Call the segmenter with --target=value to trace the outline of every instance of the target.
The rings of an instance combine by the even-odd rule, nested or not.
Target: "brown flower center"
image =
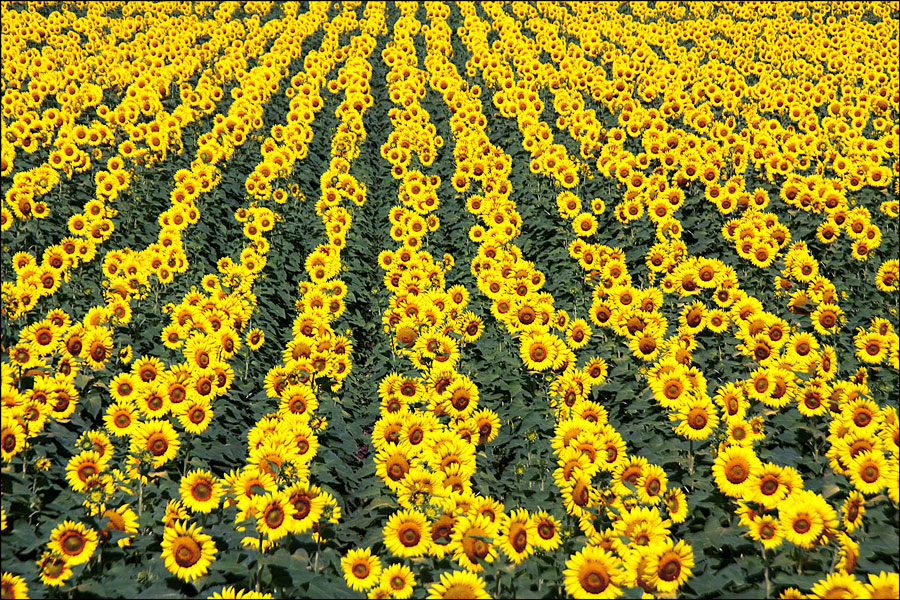
[[[285,519],[285,514],[283,509],[278,505],[271,505],[265,514],[265,522],[268,527],[272,529],[276,529],[281,526]]]
[[[60,542],[61,546],[66,554],[73,556],[80,554],[86,545],[83,536],[76,532],[67,532],[62,538]]]
[[[415,526],[407,525],[400,532],[398,537],[403,545],[407,547],[413,547],[417,545],[421,538],[421,534]]]
[[[202,554],[199,546],[195,540],[188,536],[180,536],[175,543],[176,549],[174,552],[174,558],[176,563],[183,568],[189,568],[198,562]]]
[[[592,569],[581,577],[581,584],[585,591],[591,594],[599,594],[609,586],[610,580],[606,572],[600,569],[594,570]]]

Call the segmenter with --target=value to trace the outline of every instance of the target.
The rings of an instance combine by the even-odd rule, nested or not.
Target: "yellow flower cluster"
[[[683,187],[698,179],[707,185],[706,195],[724,215],[741,207],[745,215],[723,228],[723,235],[737,244],[738,252],[764,269],[790,241],[790,231],[772,215],[760,212],[769,205],[768,193],[758,188],[752,196],[743,191],[743,177],[734,176],[720,188],[718,167],[701,169],[706,159],[696,151],[714,154],[718,146],[677,130],[668,135],[665,122],[654,125],[655,114],[635,128],[633,114],[640,106],[627,99],[613,106],[626,130],[605,132],[608,143],[600,147],[599,172],[628,186],[623,203],[617,207],[617,218],[624,223],[641,218],[645,205],[656,224],[659,243],[646,256],[650,270],[665,275],[660,290],[689,297],[710,288],[720,308],[709,312],[701,301],[684,308],[676,335],[664,343],[660,336],[667,330],[665,319],[657,312],[663,297],[631,287],[624,263],[616,250],[576,240],[569,249],[596,285],[591,317],[598,326],[610,325],[630,339],[634,354],[646,360],[662,359],[648,374],[655,396],[679,424],[676,431],[692,439],[706,439],[719,423],[716,407],[706,394],[706,380],[697,367],[686,367],[697,344],[695,336],[707,327],[718,334],[733,324],[741,331],[738,349],[771,368],[758,369],[749,382],[723,386],[716,398],[727,413],[729,442],[740,448],[734,458],[720,453],[718,483],[738,498],[751,488],[729,487],[750,481],[751,470],[782,474],[780,491],[790,490],[786,468],[763,464],[744,446],[762,438],[759,419],[744,420],[745,395],[777,407],[797,398],[802,413],[822,414],[832,393],[828,382],[836,373],[836,355],[830,346],[821,347],[809,334],[790,334],[785,322],[763,311],[760,303],[739,289],[735,272],[720,262],[687,257],[675,211],[683,204]],[[494,104],[503,111],[508,93],[524,85],[525,103],[517,107],[531,117],[507,111],[518,119],[527,151],[541,147],[540,106],[526,104],[540,86],[526,82],[548,81],[559,113],[572,116],[577,132],[583,132],[576,94],[554,92],[552,71],[544,73],[539,63],[529,63],[535,45],[512,26],[504,25],[510,18],[498,12],[494,26],[500,35],[499,45],[480,47],[485,81],[497,90]],[[863,208],[849,210],[843,192],[845,185],[861,187],[858,181],[829,180],[813,176],[789,178],[782,188],[782,200],[796,208],[829,212],[829,220],[837,220],[830,236],[825,223],[827,241],[833,241],[842,225],[855,239],[853,256],[862,261],[880,242],[880,234]],[[835,334],[843,318],[831,281],[818,275],[818,265],[802,243],[796,243],[786,257],[781,290],[793,289],[789,277],[807,283],[809,289],[792,293],[790,309],[810,315],[819,335]],[[569,191],[556,197],[561,217],[573,220],[575,234],[587,239],[597,230],[590,213],[581,213],[581,200]],[[575,56],[567,65],[578,69],[579,51],[547,43],[536,11],[520,4],[516,16],[528,19],[539,43],[553,58]],[[614,149],[627,135],[642,136],[647,156],[625,157]],[[660,160],[663,170],[674,169],[671,185],[657,170],[647,177],[634,169],[647,168],[652,160]],[[828,524],[833,511],[819,495],[809,499]],[[872,185],[889,184],[889,171],[874,166]],[[512,71],[502,65],[513,56],[521,80],[496,74]],[[783,154],[768,163],[770,179],[783,170]],[[877,342],[871,346],[878,358],[886,358],[891,347],[886,337],[883,349]],[[769,508],[774,508],[770,477],[761,492]],[[800,387],[794,371],[808,371],[817,377]],[[597,71],[578,83],[586,87],[606,77]],[[798,141],[779,138],[791,153]],[[591,139],[581,138],[583,156],[591,146]],[[479,32],[482,28],[474,18],[465,27]],[[772,535],[763,541],[771,547],[781,542]],[[712,121],[704,117],[696,130],[704,130]],[[756,515],[749,523],[757,524],[771,517]],[[772,154],[764,152],[753,157],[761,163]],[[539,358],[554,354],[538,345]],[[522,120],[534,122],[530,131],[523,131]],[[819,539],[798,534],[803,544]],[[479,230],[471,237],[479,242],[485,235]],[[752,127],[769,126],[749,118]],[[709,91],[713,105],[722,100]],[[709,132],[714,139],[719,137],[714,125]],[[783,516],[784,527],[795,522]],[[564,116],[558,126],[571,124]],[[897,144],[888,136],[888,148]],[[476,215],[482,200],[476,199]],[[879,163],[886,155],[871,159]]]
[[[598,531],[593,524],[599,510],[614,523],[627,523],[626,512],[645,502],[650,505],[644,517],[667,527],[672,521],[663,520],[657,504],[664,501],[673,519],[683,519],[686,509],[683,492],[668,488],[664,471],[639,457],[628,457],[623,440],[607,422],[604,409],[587,399],[592,386],[604,381],[607,369],[603,360],[594,357],[579,369],[575,351],[585,345],[591,336],[590,326],[583,319],[571,319],[565,311],[554,309],[552,295],[539,291],[544,282],[543,274],[522,258],[521,251],[511,243],[521,224],[514,203],[510,200],[509,157],[487,141],[478,116],[480,104],[472,92],[469,103],[476,116],[453,124],[462,111],[458,111],[451,122],[457,140],[456,153],[458,173],[471,154],[476,157],[488,157],[488,167],[479,179],[485,196],[470,196],[466,208],[485,224],[474,227],[469,236],[479,243],[479,253],[472,266],[480,291],[493,300],[492,311],[512,335],[519,335],[522,362],[532,370],[557,370],[549,391],[557,401],[558,428],[554,444],[561,467],[555,472],[566,510],[579,518],[580,525],[591,540],[591,546],[613,548],[612,530]],[[636,535],[629,543],[616,546],[615,567],[623,567],[626,556],[635,559],[629,577],[644,578],[647,557],[659,547]],[[474,11],[462,6],[467,30],[462,40],[471,48],[484,49],[472,55],[487,55],[488,64],[508,60],[510,51],[491,57],[484,36],[487,30]],[[616,593],[601,566],[591,563],[581,575],[600,582],[594,593]],[[581,204],[563,193],[557,202],[561,213],[577,214]],[[601,472],[611,475],[608,489],[592,483]],[[685,557],[683,577],[676,576],[679,585],[689,574]],[[505,79],[498,80],[498,89],[511,89]],[[598,214],[603,212],[602,201],[591,207]],[[504,18],[492,8],[488,14],[497,19]],[[589,226],[576,225],[576,230],[589,231]],[[553,329],[565,334],[565,339],[553,333]],[[579,593],[575,587],[567,587],[571,593]],[[574,245],[584,249],[584,242]],[[472,177],[479,173],[474,167]]]
[[[236,524],[249,519],[255,520],[257,536],[245,536],[242,543],[249,548],[265,551],[283,537],[312,530],[314,538],[321,540],[318,529],[320,521],[337,522],[341,515],[336,499],[310,482],[309,465],[319,448],[316,432],[324,427],[324,421],[315,415],[322,393],[339,390],[344,379],[350,374],[352,345],[348,339],[335,333],[332,322],[343,313],[347,284],[337,278],[342,268],[340,257],[351,222],[350,213],[339,204],[348,199],[362,205],[366,190],[347,172],[365,137],[365,130],[357,127],[371,101],[365,102],[371,70],[366,59],[375,47],[375,37],[385,30],[383,6],[373,5],[365,10],[365,19],[358,23],[351,17],[355,7],[348,5],[338,17],[325,25],[326,32],[315,60],[306,59],[305,72],[293,77],[288,126],[274,125],[271,138],[263,142],[264,164],[281,155],[305,157],[311,137],[313,119],[324,103],[319,93],[330,73],[344,60],[346,65],[326,85],[334,92],[345,91],[338,111],[343,121],[331,141],[332,155],[331,167],[321,179],[322,198],[316,207],[322,219],[329,240],[311,252],[304,263],[310,281],[301,283],[292,340],[284,347],[282,364],[269,370],[265,380],[268,397],[279,399],[279,410],[262,418],[249,432],[247,465],[226,475],[223,484],[229,505],[237,505]],[[292,162],[276,163],[278,169],[266,174],[258,167],[247,179],[248,191],[267,198],[271,181],[290,173]],[[343,46],[338,44],[339,34],[358,28],[362,31]],[[317,10],[324,16],[325,6]]]
[[[317,411],[338,399],[353,366],[351,332],[340,327],[349,291],[342,254],[370,193],[359,171],[374,86],[387,85],[389,129],[379,150],[397,190],[378,264],[389,299],[380,317],[396,366],[378,382],[379,415],[371,433],[374,470],[398,506],[376,530],[392,565],[370,547],[348,550],[339,562],[348,587],[378,598],[409,598],[424,583],[430,598],[488,597],[485,567],[502,556],[517,566],[534,554],[555,552],[580,529],[587,543],[567,550],[560,582],[573,597],[618,597],[634,586],[656,597],[678,594],[696,567],[692,548],[676,529],[688,516],[686,496],[662,467],[630,451],[598,397],[610,371],[599,351],[615,333],[624,350],[604,358],[636,369],[670,430],[689,441],[688,471],[713,483],[750,538],[764,549],[834,550],[834,571],[811,588],[813,596],[896,597],[900,583],[894,572],[855,578],[860,546],[850,535],[884,496],[898,504],[898,408],[879,404],[885,375],[900,370],[900,343],[894,319],[855,312],[826,256],[852,260],[883,295],[900,290],[900,260],[884,257],[900,211],[897,11],[887,3],[680,4],[676,3],[423,3],[396,3],[281,3],[281,18],[268,18],[275,2],[111,3],[0,5],[4,23],[0,230],[15,235],[58,220],[64,238],[15,252],[0,294],[0,315],[19,325],[2,365],[0,443],[3,463],[22,458],[53,421],[65,422],[99,393],[78,394],[86,374],[102,392],[102,428],[82,431],[65,466],[65,478],[87,512],[56,523],[35,564],[42,584],[64,586],[113,534],[124,549],[139,535],[146,485],[167,503],[158,542],[167,571],[188,583],[206,575],[220,548],[193,518],[227,510],[246,548],[263,554],[290,536],[307,533],[321,545],[342,517],[339,500],[312,482],[324,419]],[[246,459],[226,475],[187,465],[191,436],[204,434],[236,377],[234,362],[265,344],[254,291],[268,260],[269,234],[283,218],[275,206],[301,197],[294,168],[308,156],[325,89],[337,99],[328,159],[312,204],[325,232],[306,257],[289,338],[264,378],[265,393],[278,406],[248,429]],[[552,439],[555,503],[531,512],[476,490],[477,461],[502,426],[461,361],[486,328],[474,300],[483,300],[524,367],[537,376],[555,422]],[[159,336],[168,354],[134,356],[119,334],[147,301],[190,270],[185,245],[208,194],[220,186],[235,154],[250,141],[260,142],[260,157],[240,187],[247,200],[233,213],[245,245],[224,257],[180,301],[162,307],[170,320]],[[538,205],[556,221],[556,252],[584,271],[575,306],[563,308],[547,289],[545,273],[526,257],[513,155],[540,177]],[[176,171],[157,239],[144,248],[102,249],[115,234],[116,202],[147,193],[155,166],[185,152],[184,135],[204,125],[188,167]],[[795,406],[801,421],[820,431],[829,470],[845,480],[839,494],[810,489],[798,466],[774,463],[765,428]],[[476,286],[447,285],[455,256],[434,254],[433,237],[450,202],[463,209],[477,254],[468,266]],[[103,299],[80,315],[41,307],[100,255]],[[451,560],[455,569],[423,582],[414,565],[424,559]],[[501,119],[514,119],[512,150],[492,143]],[[25,579],[3,572],[3,597],[26,595]],[[57,192],[82,178],[86,197],[79,209]],[[281,122],[271,125],[264,110],[283,92],[289,103]],[[716,353],[735,368],[724,378],[702,364]],[[159,485],[181,452],[186,459],[173,486]],[[447,108],[452,157],[437,132]],[[54,461],[37,456],[25,465],[47,473]],[[701,257],[718,234],[725,253]],[[378,58],[387,68],[386,81],[371,81]],[[230,586],[212,597],[254,597]],[[751,296],[748,277],[768,288]],[[625,235],[611,242],[606,223]],[[318,49],[302,47],[321,32]],[[791,587],[781,597],[804,597]]]
[[[393,352],[408,359],[420,374],[417,378],[390,373],[380,382],[381,416],[372,433],[377,474],[397,497],[402,508],[391,516],[384,528],[384,545],[399,558],[451,556],[468,571],[459,586],[476,595],[481,581],[473,572],[483,570],[481,560],[493,561],[500,546],[511,556],[525,556],[534,550],[527,537],[533,526],[526,512],[521,527],[506,522],[502,503],[473,493],[472,478],[476,470],[476,447],[492,441],[499,432],[499,419],[493,411],[479,408],[479,390],[469,378],[455,370],[464,344],[476,341],[483,330],[482,320],[466,309],[469,293],[463,286],[445,287],[444,275],[454,264],[449,254],[436,264],[431,254],[421,249],[425,235],[439,227],[437,216],[439,178],[411,168],[413,154],[424,168],[431,164],[441,143],[429,114],[418,102],[426,93],[427,72],[419,69],[414,39],[423,29],[415,14],[415,4],[402,4],[392,39],[381,56],[390,69],[387,78],[389,96],[396,107],[388,111],[393,127],[380,151],[398,184],[398,198],[403,204],[390,209],[391,238],[402,244],[398,249],[381,251],[379,260],[391,298],[382,320],[385,332],[391,336]],[[408,598],[416,583],[409,568],[397,563],[382,571],[379,559],[365,550],[353,550],[342,561],[345,577],[352,589],[373,589],[370,595]],[[432,27],[426,40],[426,66],[433,70],[448,31]]]
[[[18,171],[4,199],[18,219],[48,216],[50,207],[38,198],[49,194],[60,181],[60,171],[71,179],[73,168],[83,172],[92,168],[90,158],[79,146],[93,146],[101,153],[113,140],[114,135],[123,134],[129,137],[118,144],[118,154],[107,161],[107,169],[94,173],[95,196],[86,202],[82,211],[68,218],[70,236],[44,250],[40,265],[34,256],[22,251],[15,256],[16,284],[11,286],[4,282],[4,311],[13,319],[33,309],[40,297],[53,295],[76,267],[94,260],[98,247],[114,233],[112,218],[118,213],[109,205],[133,184],[136,167],[164,159],[168,148],[181,149],[181,129],[214,111],[225,87],[239,75],[236,68],[263,51],[264,42],[277,32],[255,30],[244,45],[247,28],[237,21],[221,29],[211,21],[183,22],[183,18],[171,18],[150,31],[152,37],[143,44],[116,44],[117,36],[144,27],[142,19],[126,19],[115,24],[111,48],[98,40],[88,48],[95,51],[72,75],[78,81],[86,80],[89,72],[111,72],[107,85],[124,89],[122,102],[116,107],[97,106],[98,119],[88,126],[76,124],[76,119],[88,106],[83,100],[76,103],[83,108],[48,109],[38,122],[34,112],[18,106],[15,93],[3,97],[15,114],[24,111],[23,119],[35,123],[47,121],[58,125],[55,147],[46,163],[28,171]],[[191,47],[198,36],[210,35],[209,45],[190,59],[161,65],[154,78],[146,75],[145,68],[177,52],[166,45],[153,47],[156,38],[171,28],[183,32],[171,43],[174,48]],[[40,56],[20,57],[28,64],[35,61],[53,75],[63,76],[53,67],[72,62],[63,72],[73,69],[79,58],[77,53],[44,62]],[[179,82],[181,103],[169,114],[159,104],[174,82]],[[177,201],[184,202],[198,186],[208,190],[210,184],[202,181],[191,183]],[[214,147],[200,152],[197,157],[208,164],[214,162]],[[210,60],[214,62],[202,70],[195,89],[185,82]],[[13,217],[3,206],[2,231],[12,228]],[[148,64],[120,65],[133,55],[144,57]],[[91,21],[79,25],[87,30],[111,20],[100,16],[98,24]],[[165,283],[173,265],[166,265],[158,274]],[[138,123],[141,116],[156,116],[150,123]],[[15,139],[13,143],[2,148],[15,148]],[[46,132],[47,144],[53,134]],[[9,42],[16,44],[15,34]],[[169,262],[165,256],[158,261]]]
[[[130,508],[107,509],[103,500],[137,478],[147,483],[141,464],[159,468],[175,456],[180,446],[179,435],[167,417],[171,413],[187,433],[201,433],[213,417],[211,400],[228,391],[235,374],[227,361],[241,348],[241,335],[256,307],[251,287],[264,265],[269,246],[264,236],[280,217],[255,203],[237,211],[234,218],[243,223],[248,242],[236,264],[229,256],[218,260],[218,273],[203,278],[204,293],[193,289],[178,306],[167,306],[173,323],[163,331],[163,342],[172,349],[181,348],[186,362],[167,367],[156,357],[141,357],[128,372],[113,377],[109,386],[113,401],[104,419],[110,434],[130,439],[129,465],[121,470],[111,468],[114,446],[103,432],[87,432],[86,449],[71,459],[66,470],[71,487],[86,494],[91,512],[109,518],[109,529],[136,532]],[[70,378],[77,372],[77,357],[93,368],[101,368],[112,355],[112,332],[101,324],[113,326],[128,322],[131,315],[129,300],[141,292],[148,273],[164,268],[152,257],[149,265],[141,259],[144,253],[111,253],[105,262],[105,273],[111,280],[109,305],[90,310],[82,325],[70,327],[71,319],[60,310],[50,314],[44,326],[23,330],[20,356],[14,355],[19,377],[50,353],[61,352]],[[176,173],[177,188],[173,194],[173,209],[160,216],[164,241],[148,249],[173,247],[183,256],[179,231],[200,216],[192,200],[211,187],[216,169],[206,161],[222,150],[227,155],[247,139],[243,129],[263,124],[256,115],[267,94],[277,90],[279,74],[269,66],[251,72],[245,83],[251,93],[233,102],[234,120],[223,119],[202,143],[192,170]],[[31,435],[39,431],[45,417],[65,418],[74,410],[78,395],[70,384],[57,389],[61,376],[37,378],[44,401],[34,406],[13,388],[12,370],[4,368],[4,441],[11,430],[14,450],[20,449],[18,433],[24,423]],[[181,577],[191,580],[203,574],[215,551],[193,527],[167,526],[164,553],[168,568]],[[224,489],[212,473],[194,471],[182,483],[182,498],[191,511],[208,512],[217,507]],[[325,12],[318,9],[294,20],[284,19],[279,26],[302,32],[302,37],[275,43],[261,62],[290,61],[293,51],[299,55],[302,41],[325,22]],[[68,565],[76,564],[64,556],[41,565],[42,573],[57,573],[54,580],[61,584]],[[254,349],[262,343],[262,332],[253,329],[247,333],[247,345]],[[267,36],[278,35],[277,27],[267,32]],[[15,454],[3,452],[5,461]]]

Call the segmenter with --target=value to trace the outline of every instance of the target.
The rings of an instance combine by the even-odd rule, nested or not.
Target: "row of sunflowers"
[[[463,597],[898,597],[899,410],[898,111],[898,10],[885,3],[466,3],[258,2],[39,2],[3,4],[2,277],[2,502],[3,596],[282,597],[458,598]]]

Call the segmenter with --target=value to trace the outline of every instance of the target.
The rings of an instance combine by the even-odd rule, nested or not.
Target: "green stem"
[[[694,471],[694,454],[693,441],[691,438],[689,441],[689,449],[688,466],[689,474],[693,475]]]
[[[765,546],[762,549],[762,558],[764,566],[764,576],[766,592],[765,593],[765,597],[767,598],[771,597],[771,587],[769,575],[769,571],[768,564],[766,559]]]
[[[261,559],[263,555],[263,540],[262,533],[258,531],[257,533],[259,536],[259,551],[257,559],[256,589],[256,593],[261,593],[261,576],[262,566]]]
[[[321,533],[317,531],[316,553],[314,561],[314,572],[318,575],[318,565],[320,550],[321,537]]]

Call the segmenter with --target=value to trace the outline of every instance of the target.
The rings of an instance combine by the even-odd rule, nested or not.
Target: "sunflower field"
[[[2,598],[262,598],[289,597],[422,598],[897,598],[900,593],[899,357],[900,6],[885,2],[225,2],[3,2],[2,7],[2,220],[0,359],[2,363]]]

